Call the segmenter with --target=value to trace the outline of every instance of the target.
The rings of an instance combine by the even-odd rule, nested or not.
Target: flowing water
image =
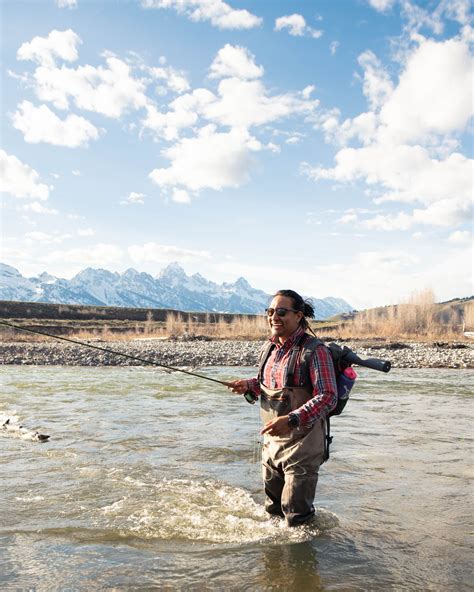
[[[29,442],[0,431],[0,590],[351,590],[472,590],[471,554],[468,540],[472,510],[472,399],[474,372],[467,370],[393,370],[388,376],[363,369],[345,413],[331,422],[334,439],[330,461],[321,468],[316,500],[317,514],[312,525],[291,529],[265,518],[259,463],[260,447],[258,409],[218,385],[178,374],[166,374],[151,368],[102,368],[7,366],[0,368],[3,395],[0,404],[0,414],[52,435],[48,443]],[[208,375],[223,380],[254,375],[251,368],[207,368]]]

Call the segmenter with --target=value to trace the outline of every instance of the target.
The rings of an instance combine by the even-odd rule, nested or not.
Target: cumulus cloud
[[[280,95],[269,96],[264,84],[259,80],[241,80],[237,78],[227,78],[220,82],[218,88],[218,96],[215,101],[210,101],[203,106],[202,111],[203,116],[209,120],[227,126],[242,126],[247,128],[264,125],[296,114],[308,114],[314,111],[318,104],[317,100],[301,98],[296,93],[287,93]]]
[[[68,266],[81,269],[87,266],[98,266],[103,267],[119,265],[123,259],[123,250],[116,245],[103,243],[98,243],[84,248],[75,248],[60,250],[56,250],[49,253],[47,257],[47,262],[51,264],[63,264],[64,260],[68,262]]]
[[[460,245],[472,245],[472,238],[473,240],[472,232],[468,231],[462,231],[458,230],[450,234],[448,238],[449,242]]]
[[[218,52],[210,70],[212,77],[224,77],[218,84],[216,93],[204,88],[200,88],[180,96],[171,102],[167,111],[161,111],[154,105],[147,105],[146,116],[142,121],[143,128],[151,131],[159,138],[164,138],[169,141],[178,139],[182,130],[197,125],[202,118],[208,122],[228,127],[242,127],[248,129],[255,126],[262,126],[293,115],[307,115],[314,112],[320,102],[310,98],[315,86],[309,86],[299,93],[288,93],[270,96],[260,77],[263,73],[263,68],[255,64],[254,57],[245,48],[227,45]]]
[[[37,198],[45,201],[49,196],[50,187],[44,184],[39,181],[39,175],[34,169],[20,161],[16,156],[7,154],[4,150],[0,150],[0,191],[7,193],[20,198]]]
[[[189,91],[190,87],[189,83],[184,73],[177,70],[169,66],[165,67],[154,67],[146,68],[146,71],[156,80],[163,81],[167,89],[178,94]]]
[[[134,77],[131,66],[110,52],[104,52],[105,66],[94,67],[89,65],[70,67],[64,64],[59,67],[56,63],[57,57],[70,62],[78,59],[77,46],[82,42],[78,35],[70,29],[66,31],[53,31],[46,37],[36,37],[30,42],[23,44],[18,51],[17,58],[23,60],[30,60],[39,64],[32,75],[26,78],[27,83],[32,87],[37,97],[44,102],[51,102],[57,109],[68,110],[72,101],[77,108],[102,114],[112,118],[119,118],[127,111],[141,109],[149,103],[145,93],[149,79]],[[164,78],[169,87],[182,92],[188,88],[187,83],[180,74],[171,69],[148,69],[147,73],[154,78]]]
[[[144,204],[144,198],[146,197],[145,194],[141,193],[134,192],[130,192],[130,193],[127,198],[119,202],[122,205]]]
[[[249,29],[257,27],[261,25],[264,20],[244,9],[237,10],[221,0],[142,0],[142,6],[146,8],[159,8],[163,9],[170,8],[196,22],[204,21],[208,21],[214,26],[220,29]]]
[[[101,66],[95,67],[89,65],[70,68],[64,66],[60,68],[42,66],[38,67],[33,75],[35,93],[40,100],[52,103],[58,109],[69,109],[71,100],[77,108],[101,114],[111,118],[119,118],[126,112],[130,110],[137,110],[146,106],[148,102],[145,92],[146,88],[146,81],[133,77],[130,66],[120,59],[109,54],[106,58],[106,67]]]
[[[186,203],[186,204],[191,202],[191,198],[188,192],[182,189],[177,189],[175,188],[172,193],[172,200],[177,203]]]
[[[472,62],[467,45],[461,37],[440,42],[420,38],[418,45],[404,62],[397,85],[393,84],[377,57],[369,51],[360,56],[359,62],[363,70],[363,90],[371,110],[341,122],[338,109],[318,115],[316,126],[323,130],[327,141],[333,141],[342,146],[335,156],[335,165],[331,168],[303,164],[302,172],[315,180],[326,179],[341,183],[361,182],[378,193],[374,203],[397,202],[414,205],[412,212],[403,210],[394,215],[380,214],[361,223],[368,228],[383,230],[406,230],[415,225],[447,226],[460,224],[470,216],[472,211],[472,161],[456,150],[455,135],[466,129],[472,116]]]
[[[56,5],[60,8],[68,8],[72,9],[77,7],[77,0],[56,0]]]
[[[209,259],[210,255],[208,251],[202,250],[196,250],[186,249],[171,245],[164,245],[153,242],[149,242],[141,245],[132,245],[128,247],[128,253],[130,257],[135,264],[139,264],[149,262],[172,262],[177,260],[184,261],[192,261]]]
[[[39,231],[32,231],[34,232],[29,232],[24,235],[28,245],[28,243],[38,244],[36,243],[47,244],[58,244],[62,243],[66,239],[72,238],[73,235],[66,233],[55,232],[53,233],[47,233]]]
[[[95,140],[99,138],[99,130],[85,118],[75,115],[68,115],[63,121],[45,105],[36,108],[30,101],[23,101],[12,117],[13,126],[24,134],[25,141],[29,143],[46,143],[73,148],[87,146],[90,140]]]
[[[32,202],[32,203],[24,205],[21,208],[23,211],[30,212],[37,214],[52,215],[58,215],[59,211],[53,208],[49,208],[45,206],[39,202]]]
[[[431,134],[446,134],[462,130],[466,125],[473,113],[472,91],[473,63],[467,42],[457,39],[451,39],[443,42],[428,40],[422,40],[419,46],[410,56],[400,77],[399,83],[383,106],[380,113],[381,124],[387,127],[385,132],[400,142],[422,140]]]
[[[227,44],[219,50],[213,62],[210,67],[210,72],[209,77],[213,78],[236,77],[240,79],[250,79],[259,78],[264,75],[264,70],[262,66],[257,66],[255,62],[255,56],[249,52],[249,50],[243,47]]]
[[[252,153],[262,150],[261,144],[244,129],[233,129],[226,133],[217,132],[215,126],[209,125],[199,131],[196,137],[183,139],[171,147],[163,151],[163,156],[170,160],[171,164],[168,168],[154,169],[149,176],[153,182],[164,189],[184,189],[196,194],[203,189],[221,190],[227,187],[237,187],[248,181],[251,169],[254,164]]]
[[[339,47],[340,43],[339,41],[334,41],[330,43],[330,51],[331,55],[335,55]]]
[[[309,36],[315,38],[321,37],[323,33],[321,30],[316,30],[307,25],[303,16],[299,14],[295,13],[293,14],[280,17],[275,20],[275,31],[281,31],[287,29],[289,34],[293,36]]]
[[[17,53],[17,60],[24,60],[33,61],[44,66],[54,66],[57,58],[70,62],[74,61],[78,59],[78,53],[77,48],[82,42],[79,36],[73,30],[69,29],[65,31],[52,30],[46,38],[37,36],[33,38],[30,42],[26,42],[21,45]]]
[[[367,51],[360,55],[358,61],[364,71],[363,80],[363,91],[369,102],[370,107],[375,110],[384,104],[393,92],[393,84],[388,74],[384,69],[379,59],[371,51]]]
[[[77,230],[77,235],[81,237],[85,237],[92,236],[95,234],[94,230],[90,228],[83,228],[85,229],[81,229]]]
[[[396,0],[368,0],[369,4],[376,10],[380,12],[384,12],[388,10],[395,4]]]

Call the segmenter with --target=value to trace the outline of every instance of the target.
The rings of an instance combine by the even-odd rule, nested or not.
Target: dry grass
[[[161,339],[187,337],[207,337],[215,339],[242,339],[255,340],[264,339],[268,334],[268,326],[264,316],[256,316],[236,315],[231,319],[222,315],[210,313],[202,323],[189,317],[187,320],[183,314],[168,312],[165,322],[153,321],[150,314],[145,322],[101,321],[83,323],[76,321],[45,321],[33,319],[25,320],[11,320],[15,324],[36,329],[48,333],[78,340],[125,341],[136,339]],[[3,342],[40,342],[50,339],[39,335],[0,327],[0,335]]]
[[[340,338],[384,338],[388,340],[418,340],[425,341],[448,340],[464,340],[463,331],[468,331],[470,327],[474,327],[474,302],[466,302],[463,307],[442,306],[435,303],[433,290],[427,290],[413,294],[406,303],[358,312],[352,319],[340,323],[339,327],[328,329],[320,329],[319,334],[329,333]]]

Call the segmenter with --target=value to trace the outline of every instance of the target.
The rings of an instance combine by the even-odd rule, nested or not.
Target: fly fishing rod
[[[135,356],[107,348],[94,345],[81,341],[47,333],[46,332],[24,327],[2,320],[0,320],[0,324],[14,329],[44,336],[59,340],[68,342],[119,356],[144,363],[160,367],[170,371],[179,372],[227,386],[230,386],[230,383],[216,379],[200,374],[194,372],[171,366],[148,359]]]

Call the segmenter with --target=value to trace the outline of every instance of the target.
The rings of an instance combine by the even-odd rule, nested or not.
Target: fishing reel
[[[248,403],[253,405],[257,401],[257,397],[252,391],[248,390],[243,395],[245,399]]]

